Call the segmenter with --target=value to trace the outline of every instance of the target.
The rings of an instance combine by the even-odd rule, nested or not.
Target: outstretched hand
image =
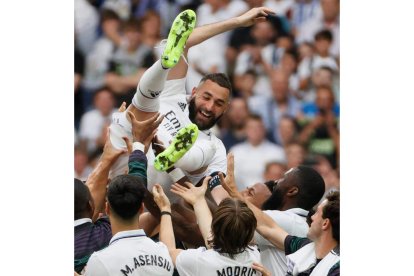
[[[194,206],[195,203],[201,199],[204,198],[205,193],[206,193],[208,182],[211,178],[211,176],[207,176],[203,181],[202,185],[199,187],[195,187],[192,183],[188,182],[185,182],[188,188],[185,187],[177,183],[173,184],[171,190],[171,192],[180,196],[188,203]]]
[[[147,152],[152,139],[156,133],[157,128],[161,123],[165,115],[161,115],[158,113],[146,120],[142,121],[138,121],[135,116],[131,111],[127,111],[127,116],[130,121],[132,126],[133,142],[139,142],[145,145],[145,153]]]
[[[267,19],[265,18],[270,14],[274,15],[275,13],[270,9],[266,7],[257,7],[252,9],[237,17],[238,20],[241,27],[246,27],[250,26],[259,22],[263,22]]]
[[[224,173],[220,172],[219,171],[220,182],[224,189],[228,192],[231,197],[236,198],[242,199],[242,197],[238,190],[237,191],[237,186],[234,177],[234,157],[233,153],[229,153],[227,156],[227,174],[225,178],[223,174]]]
[[[155,184],[152,190],[153,196],[154,196],[154,200],[161,211],[166,211],[171,212],[171,206],[170,202],[168,198],[165,194],[160,184]]]

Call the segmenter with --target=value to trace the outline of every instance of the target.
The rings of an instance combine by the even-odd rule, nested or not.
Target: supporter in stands
[[[311,20],[303,22],[301,26],[297,29],[299,30],[296,41],[300,44],[306,41],[309,42],[313,42],[314,37],[317,32],[323,29],[329,29],[332,33],[333,39],[331,47],[329,52],[335,57],[339,57],[339,41],[340,35],[339,22],[340,0],[320,0],[320,5],[322,9],[322,14],[318,16],[314,16]]]
[[[277,143],[280,144],[280,134],[278,131],[278,127],[280,120],[284,115],[288,115],[292,117],[296,117],[299,114],[301,106],[299,101],[294,97],[289,88],[289,76],[284,71],[277,69],[272,72],[272,77],[271,81],[272,87],[272,98],[267,98],[259,99],[251,111],[253,113],[259,114],[262,118],[267,130]]]
[[[245,127],[246,123],[249,113],[246,101],[242,98],[233,98],[230,103],[229,109],[222,121],[226,120],[226,124],[225,129],[221,132],[225,132],[224,133],[221,139],[227,151],[233,146],[238,143],[243,142],[246,138]]]
[[[283,148],[266,140],[266,134],[264,126],[260,116],[256,115],[250,115],[246,123],[246,131],[247,140],[244,142],[236,145],[229,150],[234,154],[236,166],[235,173],[236,181],[238,185],[239,189],[243,189],[252,184],[252,183],[263,182],[263,174],[266,162],[275,161],[285,162],[285,154]]]
[[[87,151],[88,154],[92,154],[96,149],[102,148],[105,143],[105,139],[108,125],[110,125],[112,113],[116,112],[115,105],[115,101],[112,92],[106,88],[102,88],[97,91],[94,96],[94,109],[87,112],[82,116],[80,124],[79,137],[80,141],[80,145],[83,150]]]
[[[115,93],[117,100],[117,105],[120,105],[123,101],[130,103],[135,92],[139,80],[146,68],[148,68],[154,62],[151,50],[148,46],[142,43],[141,24],[137,19],[130,19],[124,24],[122,33],[124,42],[120,44],[113,54],[111,59],[109,72],[105,75],[105,84]]]
[[[111,57],[116,48],[121,45],[122,41],[121,30],[121,21],[117,13],[111,10],[103,10],[101,13],[101,24],[102,34],[100,38],[95,42],[93,47],[86,57],[85,72],[85,77],[82,83],[82,86],[85,91],[84,95],[85,109],[88,110],[92,102],[93,93],[105,85],[105,74],[109,71]]]
[[[330,87],[323,86],[318,88],[315,103],[305,105],[303,108],[303,112],[305,117],[302,121],[303,129],[300,134],[299,138],[299,142],[306,145],[309,153],[324,155],[330,161],[333,168],[337,168],[339,153],[339,130],[338,125],[339,107],[335,102],[333,93]]]
[[[286,164],[278,162],[273,161],[269,161],[265,166],[264,175],[263,173],[264,181],[264,182],[277,180],[278,179],[282,178],[284,174],[287,170]]]
[[[303,164],[304,163],[307,156],[307,153],[305,147],[301,144],[297,142],[292,142],[290,143],[285,145],[284,149],[286,154],[287,164],[286,162],[288,169],[293,168]]]

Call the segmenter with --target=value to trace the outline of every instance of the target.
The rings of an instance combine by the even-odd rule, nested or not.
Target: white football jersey
[[[306,237],[309,228],[306,222],[306,218],[308,211],[298,208],[293,208],[285,211],[271,210],[263,211],[268,215],[283,229],[290,235],[302,237]],[[263,266],[273,273],[271,275],[286,275],[287,267],[287,262],[284,251],[278,249],[266,239],[256,232],[255,233],[255,241],[260,249],[260,253]]]
[[[160,95],[160,113],[165,115],[163,120],[158,129],[157,136],[159,140],[161,140],[164,145],[169,145],[170,142],[179,130],[192,122],[189,118],[188,100],[190,96],[186,95],[185,84],[186,78],[167,81],[164,89]],[[196,175],[191,175],[184,171],[184,172],[193,184],[198,183],[203,177],[216,171],[220,171],[226,173],[227,167],[226,150],[221,140],[214,135],[209,129],[204,131],[199,131],[199,134],[195,144],[199,141],[204,140],[212,141],[216,148],[216,152],[207,168],[206,172]],[[148,188],[151,190],[154,184],[158,183],[163,186],[167,196],[174,196],[170,193],[169,188],[173,182],[169,175],[165,172],[160,172],[155,169],[153,165],[155,156],[152,150],[149,150],[147,154],[148,162]]]
[[[260,272],[256,271],[251,267],[254,262],[260,263],[260,254],[256,247],[252,245],[251,249],[247,249],[242,253],[235,255],[235,259],[231,259],[227,254],[221,254],[213,249],[207,250],[204,246],[197,249],[190,249],[183,251],[177,256],[176,263],[176,268],[181,276],[190,276],[197,275],[201,276],[234,275],[261,275]]]
[[[146,236],[144,230],[132,230],[120,232],[114,235],[111,240],[109,246],[92,254],[86,266],[85,275],[107,276],[126,275],[134,276],[143,275],[172,275],[174,270],[173,263],[169,254],[168,249],[162,242],[156,243]]]

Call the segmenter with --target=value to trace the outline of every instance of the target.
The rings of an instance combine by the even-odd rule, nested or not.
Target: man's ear
[[[289,189],[286,194],[287,196],[292,197],[297,195],[299,191],[299,188],[295,186],[294,186],[290,188]]]
[[[195,87],[193,87],[191,92],[191,96],[194,96],[196,94],[197,90],[197,88]]]
[[[140,207],[138,211],[138,214],[141,215],[144,211],[144,203],[142,202]]]
[[[92,217],[94,213],[94,208],[95,210],[94,206],[94,203],[92,197],[88,202],[90,217]]]
[[[106,200],[105,205],[105,212],[109,217],[110,213],[110,207],[108,202]]]
[[[324,220],[322,224],[322,230],[328,230],[326,229],[330,228],[331,224],[329,219],[327,218],[325,219]]]

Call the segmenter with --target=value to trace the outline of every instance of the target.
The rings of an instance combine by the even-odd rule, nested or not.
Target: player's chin
[[[199,129],[201,130],[205,130],[211,128],[215,123],[215,119],[213,118],[208,118],[210,119],[197,117],[195,122]]]

